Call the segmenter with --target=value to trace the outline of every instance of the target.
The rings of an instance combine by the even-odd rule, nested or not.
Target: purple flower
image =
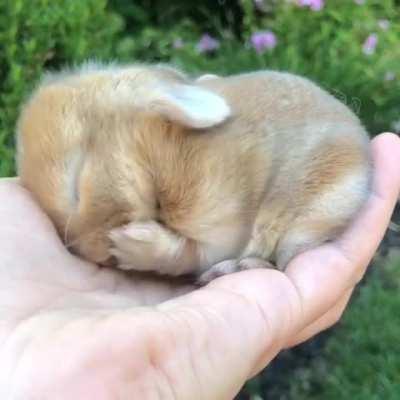
[[[205,33],[200,39],[197,45],[197,49],[200,53],[204,53],[211,52],[217,50],[220,46],[220,42],[207,33]]]
[[[378,20],[378,25],[381,29],[386,31],[387,30],[389,29],[390,25],[390,21],[386,19],[382,19]]]
[[[324,0],[313,0],[312,2],[311,0],[310,8],[314,11],[319,11],[323,9],[324,5]]]
[[[319,11],[323,9],[324,7],[324,0],[298,0],[298,4],[302,7],[308,7],[312,10],[315,11]]]
[[[365,0],[354,0],[355,3],[359,5],[361,5],[365,4]]]
[[[367,55],[371,55],[375,53],[376,47],[378,43],[378,37],[376,33],[373,33],[369,35],[365,41],[362,47],[363,52]]]
[[[384,79],[386,81],[392,81],[396,79],[396,75],[395,73],[391,71],[387,71],[385,74]]]
[[[182,39],[180,38],[178,38],[173,41],[172,45],[174,49],[180,49],[184,47],[184,43]]]
[[[277,39],[275,34],[273,32],[269,31],[261,31],[253,33],[250,39],[251,44],[256,51],[256,52],[260,54],[266,50],[270,50],[276,47],[277,43]]]

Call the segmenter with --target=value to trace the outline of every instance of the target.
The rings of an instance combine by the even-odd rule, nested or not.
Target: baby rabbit
[[[368,195],[371,170],[367,135],[356,116],[343,104],[308,80],[288,73],[264,71],[228,77],[207,76],[203,79],[193,80],[168,66],[124,66],[87,64],[80,68],[46,76],[23,109],[18,125],[18,169],[22,184],[30,190],[54,223],[61,237],[72,251],[95,263],[111,266],[116,259],[119,268],[175,275],[195,273],[204,284],[217,276],[247,268],[269,266],[272,262],[281,270],[299,253],[332,239],[341,232],[358,211]]]

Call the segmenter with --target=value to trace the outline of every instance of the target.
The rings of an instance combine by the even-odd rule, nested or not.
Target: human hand
[[[30,195],[15,182],[4,180],[0,187],[0,399],[15,400],[53,400],[93,398],[97,400],[132,399],[232,399],[246,380],[259,371],[282,349],[305,340],[336,322],[342,313],[354,287],[361,278],[387,227],[400,188],[400,140],[393,135],[385,134],[375,138],[372,145],[375,163],[374,190],[360,216],[338,240],[297,256],[289,265],[285,273],[269,269],[244,271],[217,279],[202,289],[194,290],[190,287],[137,276],[129,277],[118,271],[103,269],[70,255],[59,241],[51,224],[31,199]]]

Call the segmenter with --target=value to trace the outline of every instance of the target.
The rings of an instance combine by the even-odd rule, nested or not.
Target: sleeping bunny
[[[288,73],[264,71],[227,77],[209,76],[195,80],[168,66],[86,64],[80,68],[46,76],[23,108],[18,125],[18,171],[23,185],[29,189],[52,220],[65,244],[72,251],[93,262],[129,270],[150,271],[171,275],[196,274],[200,282],[205,283],[218,276],[243,269],[275,265],[282,270],[297,254],[336,237],[356,214],[368,196],[371,171],[367,134],[356,116],[343,104],[308,80]]]

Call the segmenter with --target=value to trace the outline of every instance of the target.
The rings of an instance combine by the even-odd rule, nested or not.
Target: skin
[[[14,180],[2,180],[0,184],[0,354],[0,398],[16,400],[53,400],[94,398],[98,400],[131,399],[232,399],[246,380],[261,370],[283,349],[300,343],[332,325],[339,319],[356,284],[360,281],[386,229],[400,189],[400,139],[392,134],[382,134],[371,142],[375,168],[373,191],[361,214],[338,240],[299,255],[291,262],[285,272],[265,269],[245,271],[222,277],[199,290],[139,277],[128,277],[121,272],[97,267],[72,256],[63,247],[50,222],[25,190]]]

